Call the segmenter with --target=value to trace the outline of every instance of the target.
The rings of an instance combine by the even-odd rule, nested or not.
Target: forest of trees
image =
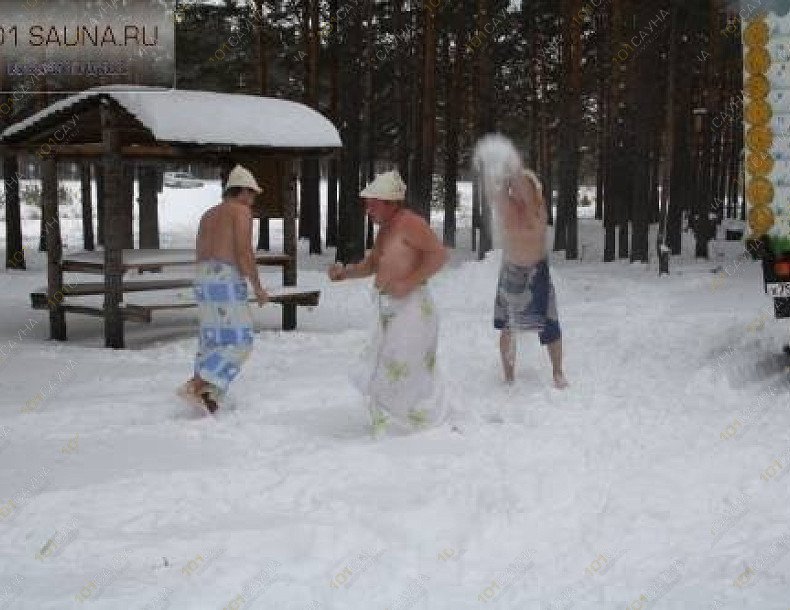
[[[337,259],[347,262],[361,258],[372,234],[358,201],[360,186],[376,172],[396,166],[408,183],[409,205],[426,216],[432,206],[445,208],[444,241],[449,247],[456,244],[457,180],[470,178],[470,154],[475,141],[486,132],[499,131],[510,136],[542,179],[547,193],[556,193],[549,215],[555,227],[553,248],[572,260],[580,256],[576,212],[579,185],[592,186],[596,192],[596,218],[602,220],[605,262],[621,258],[646,262],[653,252],[667,270],[669,254],[680,254],[682,232],[688,227],[696,236],[696,255],[705,257],[717,226],[724,218],[744,218],[741,179],[743,159],[741,17],[722,0],[531,0],[512,5],[502,0],[226,0],[224,5],[183,4],[176,12],[177,87],[265,95],[301,101],[328,116],[338,126],[345,147],[334,159],[302,163],[300,236],[310,241],[310,252],[320,252],[323,246],[337,247]],[[473,246],[482,254],[491,246],[487,218],[475,196]],[[329,182],[328,216],[321,218],[317,184],[322,173]],[[649,226],[658,222],[658,243],[649,244]],[[321,241],[321,223],[325,223],[326,243]]]

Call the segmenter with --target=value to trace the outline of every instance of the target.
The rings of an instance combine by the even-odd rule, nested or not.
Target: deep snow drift
[[[491,318],[499,255],[478,263],[468,250],[468,207],[463,208],[454,260],[432,284],[443,316],[439,357],[463,434],[445,428],[374,443],[367,434],[366,415],[345,374],[363,344],[371,315],[368,281],[330,285],[323,272],[333,255],[300,258],[300,283],[322,288],[321,305],[300,315],[298,332],[280,333],[278,307],[257,310],[256,353],[232,389],[232,401],[215,420],[198,416],[175,397],[174,389],[190,372],[195,345],[193,311],[159,314],[150,326],[127,324],[129,350],[104,350],[99,320],[68,315],[69,343],[48,343],[46,312],[30,310],[28,293],[44,283],[44,258],[35,251],[36,221],[25,221],[29,270],[0,273],[0,608],[257,608],[269,610],[431,610],[567,608],[787,609],[790,604],[789,547],[790,416],[786,364],[779,355],[789,323],[772,319],[756,263],[738,258],[739,244],[726,244],[723,275],[710,273],[716,263],[672,259],[672,276],[657,278],[655,265],[600,264],[601,225],[590,219],[581,222],[582,262],[552,257],[570,388],[562,393],[551,388],[548,358],[532,335],[521,338],[516,386],[503,388]],[[190,247],[197,216],[218,196],[217,184],[202,190],[166,191],[160,206],[164,247]],[[65,220],[68,247],[79,247],[79,219]],[[280,228],[272,223],[276,250]],[[497,411],[505,423],[489,423]]]

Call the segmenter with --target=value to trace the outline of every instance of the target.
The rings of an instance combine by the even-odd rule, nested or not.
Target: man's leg
[[[562,342],[561,337],[546,345],[550,357],[553,370],[553,377],[555,386],[560,389],[567,387],[568,383],[564,375],[562,367]]]
[[[505,381],[508,383],[513,383],[514,379],[515,355],[516,357],[515,341],[513,334],[509,329],[502,329],[500,333],[500,349]]]

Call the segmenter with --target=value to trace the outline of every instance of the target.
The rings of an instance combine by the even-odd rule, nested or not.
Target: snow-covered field
[[[199,417],[175,398],[173,389],[189,375],[195,346],[193,311],[159,314],[151,325],[127,324],[127,350],[104,350],[100,320],[68,315],[69,343],[49,343],[46,312],[30,310],[28,293],[44,283],[45,258],[35,251],[39,223],[24,221],[29,270],[0,274],[0,609],[129,608],[311,610],[621,609],[626,608],[787,610],[790,605],[790,477],[790,416],[786,364],[779,355],[789,327],[769,314],[757,263],[738,259],[739,244],[726,244],[726,274],[712,275],[713,263],[674,258],[670,277],[657,278],[655,265],[600,264],[601,227],[591,218],[581,221],[582,262],[552,257],[571,388],[561,393],[551,388],[548,358],[531,335],[521,338],[517,384],[503,388],[491,318],[499,255],[478,263],[469,251],[468,204],[459,220],[461,245],[433,285],[442,313],[440,360],[462,435],[447,428],[376,442],[369,438],[361,402],[345,377],[349,363],[361,349],[371,317],[368,281],[330,285],[322,272],[334,254],[300,258],[300,284],[322,288],[321,306],[300,312],[298,332],[279,331],[279,308],[257,310],[257,350],[232,390],[231,404],[215,419]],[[201,190],[166,191],[159,205],[164,247],[190,247],[198,214],[219,196],[217,184]],[[66,245],[78,250],[80,220],[64,220]],[[505,423],[491,423],[496,411]]]

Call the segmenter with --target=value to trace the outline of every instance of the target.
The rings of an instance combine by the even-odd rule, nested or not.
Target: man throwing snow
[[[248,302],[247,278],[252,285],[258,304],[262,307],[268,300],[268,295],[260,283],[252,249],[252,208],[256,195],[262,192],[253,175],[244,167],[237,165],[231,172],[224,190],[222,202],[206,211],[201,219],[197,239],[197,267],[194,289],[199,315],[199,345],[192,378],[184,384],[179,393],[190,401],[201,405],[212,413],[218,408],[218,402],[251,353],[253,340],[253,324]]]
[[[360,263],[345,266],[336,264],[329,268],[329,277],[334,281],[366,277],[375,274],[376,301],[378,309],[377,327],[373,339],[364,354],[359,371],[351,378],[369,401],[374,436],[380,436],[392,425],[402,429],[413,430],[441,423],[446,416],[436,371],[436,360],[438,337],[438,319],[435,305],[426,284],[427,280],[440,270],[447,258],[446,250],[423,218],[407,209],[404,204],[406,187],[397,171],[391,171],[377,176],[360,194],[367,212],[380,228],[373,248]]]
[[[558,389],[568,386],[562,367],[562,342],[557,313],[555,292],[550,276],[546,252],[547,212],[539,179],[529,169],[519,169],[498,194],[495,202],[503,245],[503,256],[495,301],[494,326],[500,330],[500,350],[506,383],[512,383],[514,379],[516,344],[515,331],[538,331],[541,344],[546,345],[551,359],[554,384]]]

